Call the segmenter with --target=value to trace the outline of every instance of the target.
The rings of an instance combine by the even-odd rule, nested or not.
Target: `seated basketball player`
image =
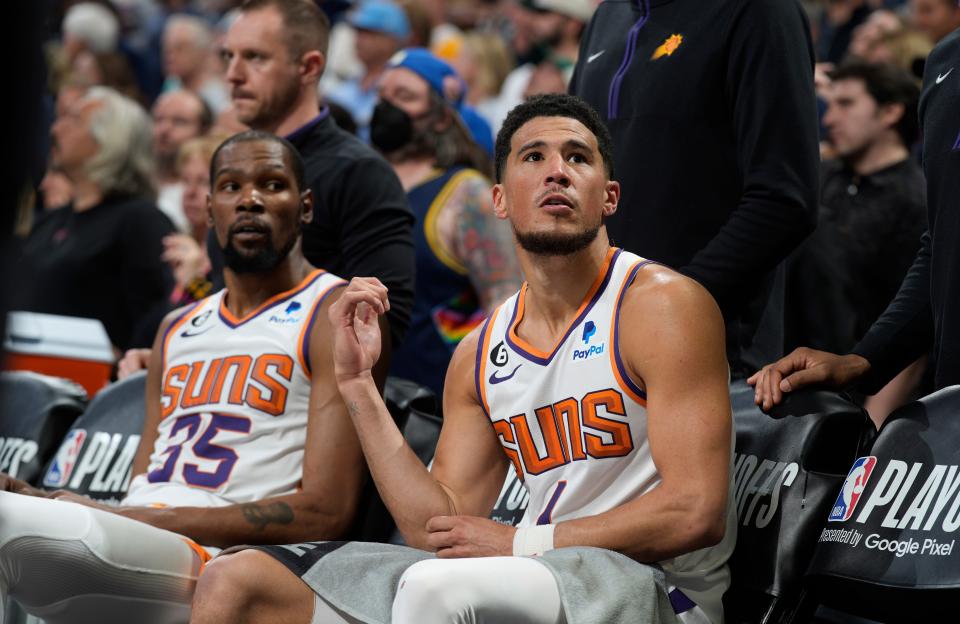
[[[370,371],[378,357],[378,317],[387,307],[387,292],[376,280],[354,278],[355,287],[331,307],[337,380],[379,489],[410,548],[362,543],[311,543],[250,549],[219,558],[201,576],[192,614],[195,624],[258,622],[383,622],[428,624],[455,622],[672,622],[721,622],[721,597],[729,582],[726,563],[735,542],[735,514],[730,467],[733,444],[722,316],[708,292],[688,278],[609,245],[603,221],[617,209],[619,185],[611,179],[610,136],[595,113],[579,99],[563,94],[534,98],[511,111],[497,139],[494,202],[498,216],[511,222],[527,283],[457,348],[446,379],[443,427],[432,471],[426,470],[403,440],[380,397]],[[530,493],[529,508],[518,529],[487,520],[508,469],[516,469]]]
[[[8,595],[48,622],[186,622],[196,577],[212,551],[237,543],[270,543],[342,537],[351,523],[364,477],[362,452],[334,379],[328,307],[342,292],[343,280],[307,264],[300,247],[301,225],[310,221],[313,197],[303,183],[303,164],[293,146],[266,133],[246,132],[225,141],[212,158],[211,223],[227,260],[226,289],[168,316],[158,332],[148,373],[146,419],[129,492],[119,508],[102,506],[80,496],[40,492],[0,474],[0,514],[0,599]]]

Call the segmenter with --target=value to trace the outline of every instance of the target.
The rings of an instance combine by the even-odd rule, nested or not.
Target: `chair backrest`
[[[753,404],[754,391],[742,381],[730,386],[736,434],[734,474],[738,522],[737,546],[731,558],[732,586],[725,599],[729,622],[779,622],[786,604],[777,604],[777,600],[793,601],[800,595],[803,578],[825,515],[835,499],[845,476],[847,467],[863,445],[869,421],[861,408],[839,394],[819,391],[802,391],[791,395],[768,416]]]
[[[97,500],[116,502],[123,498],[129,485],[132,463],[138,448],[145,416],[145,400],[146,372],[141,372],[105,388],[96,395],[86,411],[65,436],[59,449],[44,471],[42,486],[51,489],[62,489],[86,495]]]
[[[507,472],[505,481],[490,517],[491,519],[501,523],[516,526],[522,518],[529,504],[529,493],[519,479],[512,464]]]
[[[841,490],[824,519],[808,577],[818,599],[827,606],[881,621],[956,621],[956,606],[960,601],[960,548],[955,547],[960,538],[960,386],[951,386],[896,410],[886,421],[868,454],[853,462]]]
[[[56,450],[65,433],[84,410],[87,398],[86,392],[78,385],[65,379],[24,371],[0,372],[0,471],[37,486],[44,466]]]

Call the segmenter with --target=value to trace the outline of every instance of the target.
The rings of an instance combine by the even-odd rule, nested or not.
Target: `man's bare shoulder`
[[[710,293],[695,280],[661,264],[650,263],[640,269],[624,295],[621,316],[641,314],[691,314],[704,317],[705,320],[719,320],[722,324],[722,317],[718,306]]]

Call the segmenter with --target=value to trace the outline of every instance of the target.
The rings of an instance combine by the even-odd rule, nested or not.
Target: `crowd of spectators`
[[[399,344],[425,286],[414,286],[415,219],[406,202],[415,184],[404,184],[395,145],[379,144],[375,132],[379,104],[385,100],[403,111],[418,134],[451,113],[457,128],[491,156],[492,139],[510,108],[534,94],[566,92],[594,52],[580,45],[598,5],[597,0],[345,0],[319,2],[325,21],[270,14],[270,4],[232,0],[61,0],[50,11],[46,57],[48,90],[42,102],[51,136],[46,171],[39,171],[21,213],[21,281],[12,308],[101,319],[117,352],[147,345],[163,313],[220,288],[218,243],[207,230],[206,195],[209,156],[222,139],[249,126],[288,137],[303,152],[315,198],[314,223],[305,231],[304,250],[311,262],[347,277],[371,273],[387,283],[398,303],[390,318],[392,339]],[[918,164],[917,104],[924,60],[935,44],[960,25],[960,8],[954,0],[811,0],[803,2],[817,62],[810,76],[819,103],[821,158],[819,230],[791,255],[787,272],[785,348],[805,344],[842,352],[857,341],[895,293],[925,230],[924,183]],[[432,89],[427,121],[415,115],[417,94],[399,87],[385,97],[382,84],[402,49],[423,47],[455,77],[454,91]],[[449,160],[434,142],[425,152],[431,167],[465,166],[491,177],[479,160]],[[890,401],[903,402],[924,386],[916,371]],[[644,199],[625,193],[624,222]],[[671,263],[659,250],[645,250],[641,239],[632,251]],[[629,162],[617,162],[618,179],[634,176]],[[669,217],[678,206],[646,206]],[[491,294],[480,289],[481,308],[489,308]],[[467,263],[459,272],[481,273]]]

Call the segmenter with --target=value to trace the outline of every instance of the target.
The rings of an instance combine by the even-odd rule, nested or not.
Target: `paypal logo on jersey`
[[[590,339],[598,332],[594,321],[588,321],[583,325],[582,342],[586,345],[590,346],[582,349],[574,349],[572,361],[582,361],[594,358],[604,354],[606,344],[602,342],[590,345]]]
[[[582,340],[585,344],[589,344],[590,339],[596,332],[596,327],[594,321],[588,321],[584,324],[583,331]]]
[[[301,320],[296,313],[303,307],[298,301],[291,301],[284,310],[284,316],[272,315],[268,318],[269,322],[277,324],[286,324],[297,323]]]

